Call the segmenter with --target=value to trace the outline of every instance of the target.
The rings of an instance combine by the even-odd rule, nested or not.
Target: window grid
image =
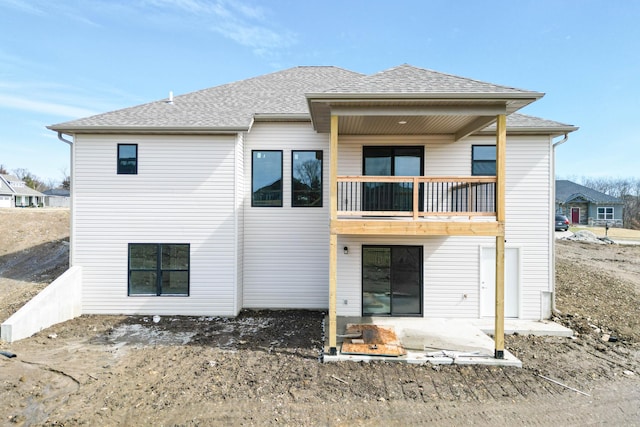
[[[598,207],[597,210],[597,219],[600,220],[613,220],[614,218],[614,211],[613,207]]]

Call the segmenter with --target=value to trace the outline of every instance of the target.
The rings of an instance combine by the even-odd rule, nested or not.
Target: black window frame
[[[284,188],[283,162],[284,164],[284,154],[283,150],[252,150],[251,159],[251,203],[251,207],[264,207],[268,208],[275,207],[283,207],[284,195],[283,186]],[[254,188],[254,177],[256,164],[255,159],[255,155],[258,153],[280,153],[280,197],[279,204],[256,204],[255,195],[256,191]]]
[[[479,144],[477,145],[472,145],[471,148],[472,153],[471,154],[471,176],[497,176],[497,164],[496,160],[497,154],[495,155],[493,160],[475,160],[475,147],[492,147],[496,149],[496,144]],[[494,173],[489,175],[485,174],[475,173],[475,165],[479,163],[486,164],[494,163],[493,164]]]
[[[410,151],[415,150],[419,154],[420,162],[420,172],[417,176],[423,176],[425,169],[425,145],[401,145],[397,146],[385,145],[378,145],[368,146],[366,145],[362,147],[362,172],[364,176],[368,175],[366,164],[368,158],[383,157],[387,154],[391,159],[389,176],[403,176],[397,175],[395,157],[402,157],[401,151]],[[413,184],[409,183],[400,184],[394,183],[362,183],[362,188],[361,209],[365,211],[380,210],[371,206],[371,199],[366,196],[367,189],[375,186],[379,187],[384,198],[390,198],[384,204],[388,205],[382,210],[389,211],[401,211],[407,209],[412,211],[413,197],[405,200],[411,205],[404,207],[394,207],[390,205],[395,205],[396,192],[399,187],[410,188],[411,193]],[[424,183],[419,183],[419,198],[418,209],[420,212],[424,211]],[[377,203],[373,202],[374,206]]]
[[[190,286],[191,252],[189,243],[128,243],[128,272],[127,295],[134,297],[149,297],[153,296],[168,297],[186,297],[190,296]],[[186,246],[188,256],[186,269],[172,268],[162,268],[162,248],[165,246]],[[131,249],[136,246],[156,246],[156,253],[155,268],[131,268]],[[156,293],[131,293],[131,280],[132,272],[139,272],[142,271],[155,271],[156,275]],[[162,272],[183,272],[187,272],[187,293],[162,293]]]
[[[117,144],[117,175],[138,175],[138,144]],[[130,166],[121,164],[123,160],[130,160],[128,159],[121,158],[120,151],[121,147],[135,147],[135,156],[134,160],[135,162],[132,171]]]
[[[424,273],[424,245],[408,245],[386,244],[365,244],[361,246],[360,273],[361,315],[365,317],[375,315],[373,316],[386,317],[423,317],[425,308],[424,305],[425,280]],[[365,268],[364,264],[365,260],[365,249],[375,249],[377,248],[387,248],[390,250],[390,257],[394,256],[391,253],[396,248],[411,248],[418,249],[419,253],[419,298],[418,300],[420,307],[419,313],[411,314],[406,313],[396,314],[393,313],[393,296],[390,300],[390,314],[385,314],[379,313],[373,314],[369,313],[365,313],[365,302],[364,295],[365,291],[364,287],[365,283]]]
[[[323,150],[291,150],[291,207],[322,207],[323,205],[323,157]],[[295,169],[295,157],[297,153],[315,153],[316,158],[320,163],[320,179],[318,192],[319,190],[319,203],[315,204],[310,203],[304,204],[298,204],[296,201],[295,179],[294,175]],[[307,191],[310,193],[317,190],[312,190]]]

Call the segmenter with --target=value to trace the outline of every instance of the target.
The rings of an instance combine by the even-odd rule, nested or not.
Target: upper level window
[[[260,151],[254,150],[252,153],[252,206],[257,207],[283,207],[283,185],[282,181],[283,171],[283,155],[282,151]]]
[[[292,207],[322,207],[322,160],[323,155],[322,151],[293,151],[292,152]]]
[[[129,264],[128,295],[149,295],[153,296],[170,295],[189,296],[189,278],[190,248],[189,244],[147,244],[131,243],[129,247]]]
[[[137,174],[137,144],[118,144],[118,155],[117,174]]]
[[[597,210],[597,219],[600,220],[613,220],[614,218],[614,208],[612,207],[598,207]]]
[[[496,176],[496,145],[472,145],[472,176]]]

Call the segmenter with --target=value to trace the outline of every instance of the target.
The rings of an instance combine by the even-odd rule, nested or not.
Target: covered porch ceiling
[[[490,96],[486,94],[476,97],[469,96],[461,97],[411,98],[357,98],[324,98],[307,95],[308,102],[315,131],[322,133],[330,133],[330,119],[332,115],[338,116],[338,130],[340,135],[445,135],[457,141],[494,123],[497,115],[503,114],[507,115],[520,109],[539,98],[530,93],[525,96]]]

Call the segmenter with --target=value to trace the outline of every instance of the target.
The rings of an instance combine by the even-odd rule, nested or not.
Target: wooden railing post
[[[419,214],[419,177],[414,177],[413,180],[413,220],[418,220]]]

